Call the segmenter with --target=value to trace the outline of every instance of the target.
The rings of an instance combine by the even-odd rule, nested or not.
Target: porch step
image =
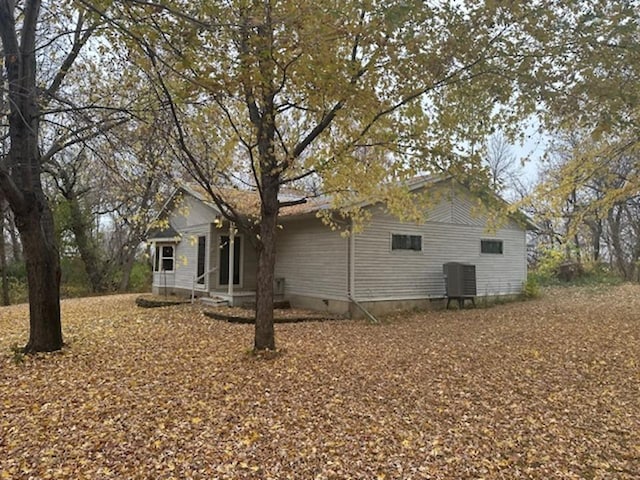
[[[200,297],[200,302],[208,306],[218,307],[225,306],[229,306],[229,302],[226,300],[220,297]]]

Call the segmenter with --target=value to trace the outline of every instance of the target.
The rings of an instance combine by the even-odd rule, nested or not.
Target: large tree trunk
[[[58,252],[55,243],[53,220],[47,200],[42,191],[39,141],[39,110],[36,100],[36,44],[35,39],[40,7],[40,0],[28,0],[23,2],[21,11],[20,42],[16,32],[17,27],[14,15],[15,3],[8,0],[0,0],[0,36],[4,49],[10,104],[9,125],[10,149],[0,166],[0,186],[14,213],[15,222],[20,234],[26,258],[30,311],[30,337],[24,351],[30,352],[59,350],[62,346],[59,294],[60,273]]]
[[[29,340],[25,348],[25,352],[59,351],[63,344],[61,327],[59,294],[60,288],[60,270],[58,250],[54,242],[54,234],[52,216],[44,195],[40,194],[36,204],[23,215],[16,216],[16,223],[20,232],[25,254],[29,293],[30,319],[30,333]]]
[[[274,274],[276,255],[276,243],[278,208],[278,195],[279,183],[278,178],[268,175],[262,175],[262,197],[257,276],[255,337],[254,350],[275,350],[275,339],[273,309],[274,287]]]

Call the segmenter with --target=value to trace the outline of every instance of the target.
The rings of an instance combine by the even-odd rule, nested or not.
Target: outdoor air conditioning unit
[[[443,265],[443,269],[445,285],[445,295],[449,298],[456,298],[461,299],[468,298],[472,298],[477,295],[476,282],[476,270],[475,265],[456,262],[448,262]]]

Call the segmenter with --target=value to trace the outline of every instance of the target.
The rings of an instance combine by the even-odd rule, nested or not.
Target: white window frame
[[[156,251],[154,261],[154,272],[160,272],[171,273],[175,272],[176,258],[176,245],[167,243],[156,244]],[[171,259],[173,268],[170,270],[164,270],[163,267],[164,260],[168,260]],[[171,256],[164,256],[164,247],[170,247],[172,252]]]

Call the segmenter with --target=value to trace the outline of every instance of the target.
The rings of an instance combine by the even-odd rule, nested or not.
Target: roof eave
[[[178,234],[177,236],[171,237],[159,237],[147,238],[146,241],[150,243],[176,243],[180,242],[181,238]]]

